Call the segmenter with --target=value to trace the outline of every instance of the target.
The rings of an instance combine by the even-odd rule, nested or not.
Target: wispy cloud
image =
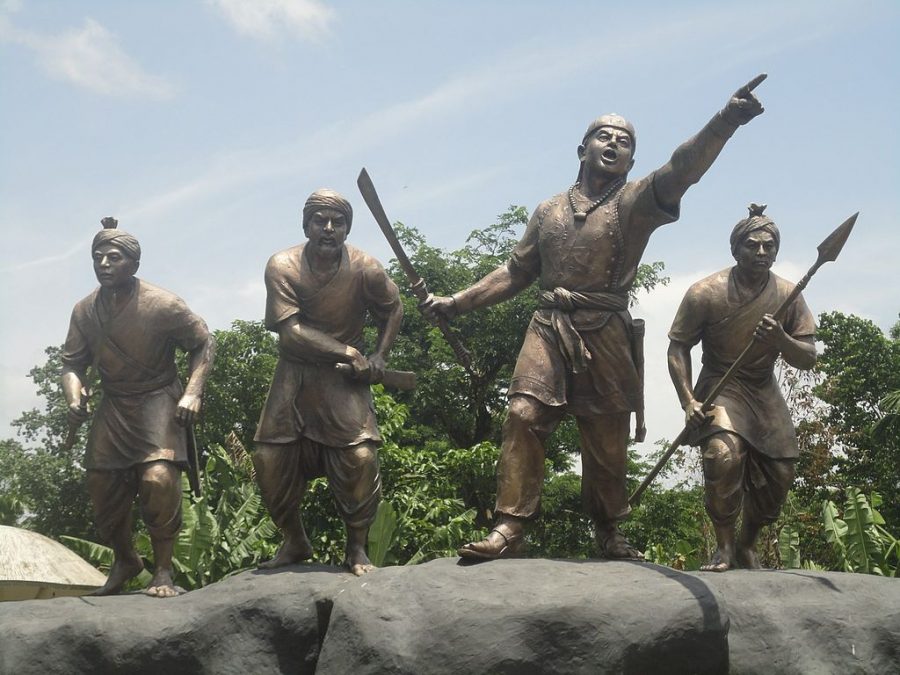
[[[165,79],[147,73],[122,49],[116,36],[96,20],[87,17],[81,27],[69,29],[58,35],[46,35],[19,28],[10,21],[8,17],[0,15],[0,41],[19,45],[31,51],[43,69],[51,76],[97,93],[110,96],[143,98],[154,100],[167,100],[174,96],[175,88]]]
[[[640,55],[641,63],[651,62],[675,48],[681,49],[684,31],[695,29],[710,35],[732,32],[735,20],[733,13],[697,13],[682,18],[680,23],[664,22],[627,32],[600,45],[593,39],[540,49],[529,43],[510,50],[497,60],[450,78],[420,96],[357,117],[337,121],[293,143],[266,148],[225,153],[210,159],[206,168],[193,179],[146,198],[120,211],[120,215],[130,221],[141,219],[151,221],[177,209],[225,192],[281,177],[298,175],[313,169],[321,170],[324,162],[334,163],[356,155],[405,133],[423,120],[448,119],[472,110],[474,106],[495,106],[527,91],[533,91],[562,77],[583,77],[585,71],[610,58],[616,58],[624,51]],[[241,3],[236,0],[206,0],[230,16],[241,17],[244,5],[260,6],[267,9],[245,9],[249,13],[260,11],[263,22],[286,21],[283,8],[314,5],[327,13],[327,9],[311,0],[262,0],[257,3]],[[772,29],[773,17],[751,20],[754,15],[748,11],[743,32],[759,41]],[[817,26],[810,25],[808,34],[823,35],[823,25],[834,26],[833,22],[824,18]],[[74,254],[74,247],[67,252],[53,257],[54,261]],[[258,19],[246,18],[244,25],[251,25]],[[38,265],[49,259],[31,262]],[[747,49],[755,49],[752,40]],[[329,19],[315,19],[327,23]]]
[[[315,42],[330,34],[330,26],[336,15],[335,11],[317,0],[207,0],[207,3],[220,12],[238,33],[258,40],[269,41],[279,39],[285,34]]]
[[[10,267],[11,270],[20,270],[52,263],[58,263],[68,259],[77,253],[83,252],[86,247],[90,237],[83,237],[75,244],[65,251],[61,253],[40,257],[17,264]]]

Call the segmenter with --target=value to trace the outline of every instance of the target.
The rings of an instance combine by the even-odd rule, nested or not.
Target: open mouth
[[[618,156],[616,151],[610,148],[608,148],[601,153],[601,157],[608,162],[615,162]]]

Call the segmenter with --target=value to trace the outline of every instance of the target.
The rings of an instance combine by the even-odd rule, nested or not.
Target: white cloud
[[[330,25],[335,17],[335,11],[317,0],[207,0],[208,3],[218,10],[239,33],[255,39],[267,41],[276,39],[283,33],[292,33],[297,37],[315,42],[330,33]]]
[[[154,100],[169,100],[175,93],[174,87],[164,79],[147,73],[130,57],[122,49],[116,36],[97,21],[87,17],[82,27],[70,29],[58,35],[45,35],[18,28],[5,17],[0,16],[0,41],[17,44],[31,50],[44,70],[53,77],[101,94],[112,96],[146,98]]]
[[[733,29],[734,15],[724,10],[718,13],[694,13],[679,24],[661,23],[625,34],[598,47],[595,38],[565,45],[536,48],[531,42],[508,51],[495,61],[451,77],[418,96],[353,118],[340,119],[292,143],[244,151],[225,152],[212,157],[196,177],[139,201],[121,213],[130,220],[160,218],[174,210],[224,192],[285,176],[298,175],[313,168],[321,169],[324,161],[333,163],[403,134],[423,120],[433,121],[456,116],[477,106],[497,105],[526,91],[533,91],[562,77],[577,77],[585,70],[627,48],[642,55],[650,63],[682,40],[683,30],[702,27],[708,35],[725,33]],[[315,0],[260,0],[253,2],[238,0],[206,0],[225,14],[240,31],[259,36],[270,34],[279,25],[290,23],[297,31],[302,24],[308,32],[312,26],[327,27],[334,12]],[[744,31],[753,36],[763,35],[771,24],[772,17],[751,24],[749,9]],[[62,260],[81,250],[73,246],[70,251],[31,262],[37,264]],[[821,29],[810,26],[809,31],[818,35]],[[3,36],[3,20],[0,16],[0,40]]]

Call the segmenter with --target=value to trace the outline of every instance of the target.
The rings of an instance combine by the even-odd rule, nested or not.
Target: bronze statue
[[[789,297],[795,285],[770,272],[779,248],[780,236],[777,226],[763,211],[765,207],[752,204],[749,217],[736,224],[729,241],[736,264],[692,285],[681,303],[669,334],[668,367],[690,428],[686,442],[702,447],[706,510],[716,530],[717,550],[711,561],[700,569],[721,572],[736,567],[759,568],[756,543],[761,527],[776,520],[793,480],[799,450],[792,420],[774,374],[774,365],[780,354],[789,365],[802,369],[812,369],[816,359],[814,318],[800,294],[788,305],[781,321],[772,316]],[[751,340],[756,340],[715,400],[716,405],[705,413],[702,402]],[[702,340],[704,363],[695,387],[691,387],[691,348]],[[743,512],[741,535],[736,543],[736,519]]]
[[[516,556],[522,552],[525,521],[538,517],[544,471],[544,441],[568,411],[576,417],[582,439],[582,491],[584,508],[593,520],[602,556],[613,558],[640,558],[618,529],[618,522],[629,515],[625,476],[630,413],[642,409],[642,392],[628,301],[641,256],[655,228],[678,219],[680,198],[707,170],[738,127],[764,111],[751,92],[766,76],[762,75],[741,88],[698,134],[680,146],[664,166],[639,181],[626,181],[633,162],[636,140],[633,125],[618,115],[604,115],[590,124],[578,149],[580,168],[572,188],[538,205],[508,263],[453,297],[431,297],[421,304],[426,316],[449,318],[508,299],[539,278],[540,306],[528,327],[508,392],[510,400],[498,468],[497,523],[485,540],[465,545],[458,551],[462,557],[482,560]]]
[[[85,452],[88,485],[99,534],[111,544],[115,557],[107,582],[96,595],[115,594],[144,567],[132,544],[132,506],[136,496],[153,545],[155,573],[144,593],[157,597],[170,597],[182,592],[173,582],[172,556],[175,539],[181,524],[181,469],[188,465],[188,434],[200,411],[203,390],[214,359],[215,342],[202,318],[193,313],[178,296],[135,277],[140,264],[141,248],[135,236],[116,228],[116,219],[106,218],[92,245],[93,266],[100,287],[75,305],[64,349],[62,381],[71,428],[88,419],[86,377],[89,366],[99,372],[103,397],[94,414]],[[178,378],[174,359],[176,346],[190,354],[190,376],[185,389]]]
[[[272,255],[265,270],[267,297],[265,326],[279,335],[280,356],[255,437],[254,466],[263,497],[273,519],[284,534],[284,541],[275,558],[259,566],[272,569],[311,558],[312,550],[298,510],[308,480],[318,476],[327,476],[339,513],[347,527],[346,564],[355,575],[362,575],[373,568],[366,554],[367,535],[380,501],[381,485],[377,450],[380,440],[369,383],[383,378],[387,355],[396,338],[403,315],[398,289],[377,260],[344,242],[353,222],[350,202],[333,190],[321,189],[310,195],[303,209],[302,226],[308,242]],[[373,318],[379,330],[375,352],[367,358],[363,354],[363,330],[367,314]],[[337,365],[350,364],[350,377]]]

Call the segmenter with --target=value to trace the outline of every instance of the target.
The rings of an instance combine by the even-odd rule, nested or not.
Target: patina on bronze
[[[279,359],[255,437],[254,467],[265,503],[274,521],[284,533],[284,541],[275,558],[259,566],[270,569],[310,559],[313,550],[304,529],[299,507],[308,479],[326,475],[338,510],[347,528],[346,564],[356,576],[373,569],[366,553],[367,532],[375,517],[382,492],[377,451],[380,441],[369,383],[395,378],[385,367],[387,355],[396,338],[403,315],[398,290],[378,261],[345,242],[352,225],[352,208],[346,199],[330,189],[314,191],[304,206],[302,223],[307,242],[272,255],[265,269],[267,295],[265,325],[279,336]],[[367,315],[373,318],[379,330],[375,350],[368,358],[363,355],[363,330]]]
[[[804,276],[795,286],[792,292],[773,315],[777,320],[781,320],[791,304],[806,286],[819,268],[827,262],[832,262],[836,260],[851,232],[858,216],[858,212],[851,216],[819,244],[817,260]],[[679,447],[685,443],[692,430],[692,426],[687,425],[671,443],[669,447],[632,495],[629,501],[632,506],[637,506],[640,502],[641,496]],[[736,375],[756,343],[752,338],[747,343],[744,349],[703,401],[703,410],[707,412],[712,410],[716,398],[732,377]],[[765,208],[751,204],[751,208]]]
[[[737,264],[693,284],[683,299],[669,332],[668,369],[685,413],[687,434],[678,441],[701,446],[707,511],[714,525],[718,550],[702,570],[722,572],[735,567],[759,568],[756,544],[761,527],[776,520],[793,481],[799,450],[792,420],[773,371],[779,356],[796,369],[811,369],[816,361],[814,318],[800,292],[823,262],[835,259],[852,226],[855,215],[835,233],[841,240],[837,247],[821,246],[818,262],[797,286],[770,272],[780,246],[780,233],[774,222],[763,213],[765,207],[752,204],[749,217],[736,224],[731,236],[731,250]],[[692,389],[690,350],[702,340],[704,365]],[[736,522],[742,514],[741,534],[736,539]]]
[[[590,124],[578,149],[580,167],[574,186],[539,205],[508,262],[466,290],[449,297],[430,297],[420,306],[427,316],[449,318],[506,300],[539,279],[541,303],[528,328],[509,389],[510,400],[498,468],[497,523],[486,539],[463,546],[459,555],[477,560],[514,556],[522,552],[525,521],[538,517],[544,473],[544,441],[568,412],[576,417],[582,440],[582,495],[584,507],[594,522],[601,555],[612,558],[638,558],[641,554],[630,546],[617,527],[629,513],[625,477],[630,414],[642,409],[642,390],[628,299],[643,252],[655,228],[678,219],[681,196],[707,171],[736,129],[764,111],[751,91],[766,77],[762,74],[738,90],[702,130],[679,147],[665,165],[641,180],[627,182],[637,139],[632,125],[619,115],[604,115]]]
[[[107,582],[96,595],[115,594],[144,567],[132,544],[132,506],[136,497],[152,542],[155,567],[153,578],[144,593],[157,597],[170,597],[182,591],[173,584],[172,554],[175,539],[181,524],[181,470],[188,465],[188,434],[199,413],[204,386],[213,364],[215,343],[204,322],[178,296],[135,277],[142,255],[137,238],[117,228],[117,220],[107,217],[92,244],[94,271],[101,286],[74,307],[63,354],[62,385],[69,409],[70,431],[88,418],[85,384],[89,367],[99,372],[103,397],[95,412],[86,446],[84,463],[98,531],[113,549],[115,557]],[[184,389],[178,378],[174,359],[176,346],[189,353],[190,375]]]

